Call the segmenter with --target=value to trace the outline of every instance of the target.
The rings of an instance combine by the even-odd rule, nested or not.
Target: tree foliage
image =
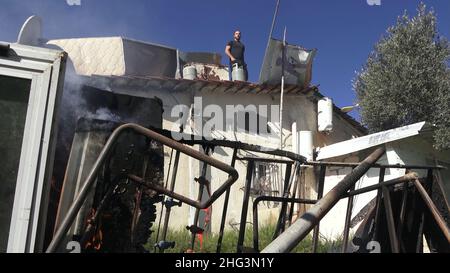
[[[386,130],[422,121],[427,121],[436,125],[434,146],[438,149],[450,149],[450,71],[449,67],[450,53],[450,43],[437,33],[437,19],[433,10],[428,11],[424,4],[420,4],[417,15],[411,19],[406,12],[398,18],[396,25],[389,28],[386,35],[375,45],[375,49],[370,55],[362,71],[358,73],[353,83],[361,110],[362,122],[368,127],[371,132]]]

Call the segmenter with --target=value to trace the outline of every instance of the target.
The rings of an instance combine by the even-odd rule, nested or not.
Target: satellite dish
[[[42,35],[42,20],[40,17],[33,15],[26,20],[21,29],[19,33],[17,43],[20,44],[32,46],[39,46]]]

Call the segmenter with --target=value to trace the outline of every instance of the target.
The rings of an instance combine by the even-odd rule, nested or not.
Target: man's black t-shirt
[[[243,64],[245,63],[244,56],[245,49],[245,45],[243,43],[236,41],[232,40],[234,41],[229,41],[227,45],[230,46],[230,51],[232,56],[236,59],[238,63]]]

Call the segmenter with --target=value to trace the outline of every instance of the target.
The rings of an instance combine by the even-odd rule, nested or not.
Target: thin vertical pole
[[[317,200],[320,200],[323,196],[324,187],[324,183],[326,172],[326,165],[322,165],[320,169],[319,179],[318,184],[318,196]],[[317,252],[319,235],[320,227],[320,223],[318,223],[314,229],[313,238],[313,248],[312,252],[315,253]]]
[[[389,189],[386,186],[382,186],[383,197],[386,214],[388,228],[390,241],[391,249],[392,253],[398,253],[400,252],[399,247],[398,240],[396,232],[394,219],[391,201],[390,193]]]
[[[346,214],[344,230],[343,243],[342,249],[342,253],[345,253],[347,249],[348,245],[348,241],[350,228],[351,216],[353,209],[354,196],[349,196],[348,199],[347,209]],[[355,186],[354,185],[351,189],[351,191],[355,190]]]
[[[220,230],[218,238],[216,253],[220,253],[222,244],[224,230],[226,218],[227,211],[231,188],[228,188],[226,192],[225,197],[223,208],[222,217],[221,221]],[[237,148],[235,148],[233,152],[232,160],[231,163],[231,167],[235,167],[236,158],[237,154]]]
[[[287,201],[282,201],[282,204],[277,224],[273,238],[273,240],[277,237],[279,236],[280,232],[284,231],[285,222],[285,218],[287,206]],[[286,169],[285,176],[283,193],[282,197],[287,198],[288,198],[289,187],[290,181],[291,176],[292,166],[291,164],[287,164]]]
[[[200,180],[201,178],[199,180],[199,189],[197,201],[201,202],[201,201],[203,197],[204,186],[205,186]],[[199,215],[200,213],[200,209],[196,209],[194,217],[194,221],[193,225],[194,227],[198,226]],[[206,176],[207,168],[208,166],[206,162],[203,162],[201,177],[206,180]],[[191,249],[194,250],[196,238],[196,233],[192,231],[191,244]],[[204,152],[207,156],[209,153],[209,147],[204,148]]]
[[[178,168],[179,161],[180,157],[180,151],[177,150],[175,156],[174,166],[172,176],[171,183],[169,189],[174,192]],[[166,211],[163,227],[162,236],[162,240],[165,241],[167,237],[167,233],[168,227],[171,211],[171,207],[172,206],[168,205]],[[163,253],[165,249],[160,249],[160,252]],[[167,198],[166,201],[168,200]],[[164,208],[164,203],[163,206]]]
[[[240,227],[238,240],[237,247],[237,253],[242,253],[243,249],[244,240],[246,225],[247,218],[248,206],[250,195],[250,191],[253,174],[254,166],[254,161],[250,160],[249,162],[248,160],[247,173],[244,192],[243,205],[241,214]]]
[[[272,21],[271,28],[269,34],[268,42],[266,47],[266,51],[267,53],[270,44],[273,32],[275,26],[276,20],[278,13],[280,2],[280,0],[277,0],[277,2],[274,13]],[[263,70],[261,70],[260,74],[261,72],[262,73]],[[261,73],[260,75],[260,79],[261,77]]]
[[[285,57],[286,37],[286,28],[285,26],[283,39],[282,58],[282,69],[281,84],[281,88],[280,107],[280,150],[284,149],[283,148],[283,110],[284,90],[284,83]]]
[[[375,220],[374,235],[374,240],[377,241],[378,239],[377,233],[379,232],[379,221],[381,213],[382,190],[383,189],[379,188],[377,193],[376,206]],[[379,184],[383,182],[384,182],[385,170],[385,168],[380,168],[379,175]]]

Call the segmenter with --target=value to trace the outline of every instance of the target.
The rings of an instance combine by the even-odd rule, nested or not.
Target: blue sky
[[[248,64],[250,81],[257,82],[266,46],[276,0],[226,0],[81,0],[81,6],[69,6],[65,0],[1,0],[2,6],[0,10],[0,40],[14,42],[22,24],[30,15],[36,14],[44,19],[44,38],[62,38],[108,36],[121,36],[175,47],[185,51],[206,51],[223,53],[226,42],[232,38],[233,31],[238,27],[243,33],[242,39],[246,46],[246,60]],[[351,105],[355,102],[355,94],[351,83],[356,71],[361,69],[374,45],[386,32],[387,27],[396,23],[396,18],[406,10],[415,15],[419,0],[381,0],[381,6],[369,6],[365,0],[282,0],[273,37],[282,39],[283,27],[287,26],[287,41],[291,44],[301,45],[307,48],[317,48],[318,52],[313,69],[313,84],[318,84],[322,93],[332,98],[339,107]],[[439,31],[444,36],[450,39],[450,0],[424,0],[428,7],[433,7],[437,14]],[[228,61],[223,57],[222,61],[225,65]],[[351,114],[357,118],[356,113]]]

